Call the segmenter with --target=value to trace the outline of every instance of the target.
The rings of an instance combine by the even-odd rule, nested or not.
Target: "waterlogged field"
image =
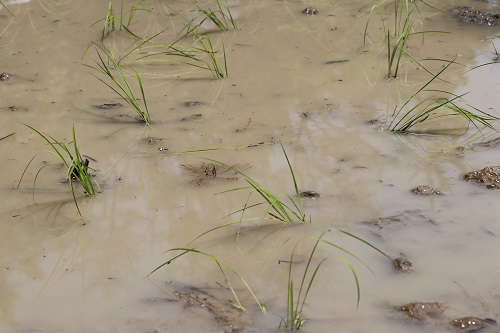
[[[500,27],[494,14],[500,12],[497,1],[276,1],[95,1],[4,1],[0,11],[0,181],[0,331],[7,332],[264,332],[299,329],[305,332],[407,332],[500,331],[494,321],[500,318],[498,168],[470,175],[485,182],[464,181],[465,173],[500,165],[498,124]],[[472,6],[461,14],[462,18],[474,14],[492,24],[463,23],[454,7]]]

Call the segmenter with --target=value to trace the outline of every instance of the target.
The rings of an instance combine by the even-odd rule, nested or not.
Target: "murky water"
[[[0,9],[0,72],[10,73],[10,80],[0,81],[0,151],[2,158],[0,204],[0,280],[0,323],[2,332],[165,332],[276,331],[286,312],[289,259],[296,244],[293,268],[297,288],[315,238],[329,228],[341,228],[362,238],[394,257],[404,256],[413,262],[413,273],[398,274],[389,260],[362,243],[333,232],[325,238],[349,250],[370,267],[322,243],[312,263],[329,257],[319,272],[304,308],[305,332],[327,332],[334,327],[345,332],[443,332],[451,319],[467,316],[500,319],[499,215],[499,192],[463,182],[464,173],[500,163],[498,148],[466,150],[462,155],[454,148],[483,140],[471,130],[464,136],[396,136],[382,130],[396,106],[401,104],[432,77],[421,66],[404,55],[398,79],[387,81],[387,50],[379,17],[371,18],[365,46],[362,38],[372,3],[363,1],[232,1],[229,6],[238,28],[222,34],[209,25],[202,26],[217,50],[226,49],[229,77],[215,80],[210,72],[174,62],[131,62],[143,80],[153,124],[150,128],[136,122],[133,109],[90,74],[97,56],[90,42],[100,40],[109,4],[101,1],[64,1],[36,0],[24,3],[7,2],[15,17]],[[498,117],[499,66],[486,66],[463,74],[470,67],[493,60],[500,47],[499,28],[463,24],[448,11],[455,6],[470,5],[482,10],[499,11],[497,1],[432,1],[442,12],[420,4],[414,29],[438,32],[412,36],[407,49],[416,59],[435,58],[458,62],[441,75],[445,81],[432,86],[458,94],[467,93],[467,102]],[[238,219],[242,214],[227,215],[244,207],[249,191],[224,192],[247,185],[242,177],[203,158],[217,160],[236,167],[273,192],[294,194],[294,186],[279,141],[284,145],[301,189],[319,192],[320,198],[302,200],[310,223],[285,226],[276,221],[244,222],[238,232],[237,225],[213,231],[189,245],[200,233]],[[88,157],[104,193],[86,199],[79,187],[76,192],[83,217],[78,216],[68,184],[61,183],[67,173],[44,141],[23,122],[67,144],[71,143],[71,127],[74,123],[80,151]],[[157,40],[168,44],[177,37],[194,5],[189,1],[145,1],[128,28],[143,37],[164,31]],[[213,260],[195,253],[179,258],[148,277],[150,272],[176,254],[165,250],[188,246],[216,255],[244,278],[268,312],[263,314],[237,278],[226,270],[247,312],[238,314],[233,327],[222,323],[209,309],[229,306],[235,300]],[[404,319],[392,306],[418,301],[444,303],[443,316],[423,323]],[[135,40],[117,24],[105,39],[105,45],[118,54]],[[196,288],[214,299],[197,308],[174,298],[176,291]],[[361,221],[408,212],[402,225],[375,228]],[[467,123],[459,119],[447,118],[422,130],[448,129],[462,134]],[[417,184],[437,187],[445,196],[420,197],[409,193]],[[343,255],[351,261],[361,284],[361,299],[358,309],[356,287],[350,270],[338,256]],[[444,62],[427,60],[421,62],[434,74],[443,68]],[[266,209],[258,207],[245,211],[246,218],[262,217]],[[94,105],[121,102],[122,108],[103,110]],[[392,6],[381,5],[382,14],[391,22]],[[303,15],[302,9],[314,5],[318,15]],[[27,163],[36,154],[19,187],[15,190]],[[126,16],[134,1],[123,1],[123,10]],[[118,18],[121,2],[112,3]],[[496,137],[494,132],[484,131],[488,139]],[[248,204],[259,202],[254,193]]]

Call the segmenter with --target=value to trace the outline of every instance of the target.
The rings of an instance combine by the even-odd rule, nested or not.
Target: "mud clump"
[[[308,15],[316,15],[320,12],[318,10],[312,7],[309,7],[305,8],[302,12],[303,14]]]
[[[414,320],[423,321],[430,319],[435,319],[440,317],[444,311],[444,306],[439,302],[413,302],[394,307],[396,310],[405,315],[410,319]]]
[[[416,195],[426,196],[435,195],[444,195],[442,192],[435,188],[425,185],[421,185],[412,189],[411,192],[412,193]]]
[[[484,186],[489,189],[500,189],[500,166],[488,166],[481,170],[475,171],[470,172],[464,175],[464,179],[467,181],[472,181],[479,185]]]
[[[316,199],[321,197],[320,193],[313,191],[307,190],[299,193],[299,195],[301,198]]]
[[[470,7],[458,7],[454,9],[453,8],[452,13],[460,18],[460,20],[464,22],[469,23],[480,25],[486,25],[491,26],[500,24],[500,14],[498,14],[476,10]]]
[[[0,74],[0,81],[6,81],[10,79],[11,75],[9,73],[3,72],[1,73]]]
[[[393,262],[395,267],[398,272],[407,273],[413,271],[413,266],[411,262],[405,258],[399,257],[394,259],[393,258]]]
[[[479,331],[486,328],[498,328],[497,322],[493,319],[487,318],[483,319],[475,317],[464,317],[462,318],[454,319],[449,323],[454,327],[461,329],[461,331],[470,333]]]
[[[228,333],[238,332],[251,325],[250,323],[243,318],[241,311],[230,305],[225,304],[216,297],[196,288],[187,288],[180,290],[174,291],[170,296],[168,300],[173,302],[177,302],[187,308],[194,310],[201,315],[205,312],[212,316],[213,320],[223,329],[223,332]]]

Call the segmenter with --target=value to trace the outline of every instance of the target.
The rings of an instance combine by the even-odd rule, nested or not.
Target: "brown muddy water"
[[[364,239],[391,256],[411,260],[413,271],[399,274],[388,259],[360,242],[333,232],[325,238],[349,250],[367,265],[324,244],[317,249],[313,262],[329,257],[317,275],[303,310],[304,332],[438,332],[463,330],[449,325],[452,320],[468,316],[500,319],[500,209],[500,192],[463,181],[464,173],[500,164],[499,148],[472,146],[477,142],[493,139],[499,134],[484,129],[485,138],[471,128],[461,137],[467,123],[450,117],[419,128],[426,131],[449,130],[449,135],[430,136],[394,135],[384,130],[394,110],[431,78],[428,72],[404,55],[398,79],[386,80],[387,50],[379,16],[372,17],[364,46],[363,34],[373,1],[229,1],[230,9],[238,27],[222,34],[209,24],[202,27],[218,51],[225,45],[229,77],[215,80],[210,72],[160,58],[150,61],[128,61],[141,74],[153,124],[149,128],[137,122],[132,108],[92,75],[97,53],[90,43],[101,39],[103,22],[92,25],[107,15],[108,1],[7,1],[14,16],[0,9],[0,71],[10,74],[9,80],[0,81],[0,152],[2,159],[0,201],[0,332],[276,332],[286,311],[289,259],[295,244],[294,284],[297,289],[315,238],[328,228],[340,228]],[[465,73],[470,67],[492,61],[500,49],[499,26],[477,26],[461,22],[450,10],[465,5],[490,12],[500,12],[497,1],[428,1],[435,9],[416,2],[421,13],[414,12],[414,31],[438,31],[410,37],[407,49],[416,59],[435,58],[457,61],[441,75],[448,83],[436,81],[432,88],[466,95],[467,103],[499,117],[499,65],[490,65]],[[217,256],[244,277],[268,312],[262,313],[233,273],[227,274],[247,311],[240,313],[229,304],[235,300],[214,261],[200,255],[185,255],[151,275],[147,274],[176,254],[166,250],[184,246],[206,230],[238,219],[240,215],[226,216],[244,207],[249,191],[222,192],[246,186],[242,177],[204,159],[212,159],[235,166],[273,192],[294,195],[294,188],[280,141],[289,156],[300,190],[320,193],[319,199],[305,198],[302,204],[311,223],[284,225],[275,221],[253,222],[227,227],[208,233],[191,245]],[[94,198],[84,197],[82,188],[75,189],[82,217],[77,213],[68,184],[61,183],[67,174],[42,138],[21,123],[28,124],[69,145],[74,123],[80,151],[91,158],[90,165],[103,191]],[[145,1],[128,28],[144,38],[166,30],[156,38],[167,44],[176,39],[194,5],[189,1]],[[117,25],[103,42],[118,55],[135,40]],[[439,313],[412,317],[400,309],[416,309],[414,302],[439,302]],[[420,184],[436,188],[445,195],[419,196],[409,191]],[[362,287],[359,308],[354,280],[341,255],[351,261]],[[379,3],[388,28],[393,26],[391,4]],[[435,74],[447,63],[427,60],[423,63]],[[245,218],[262,217],[266,208],[258,207],[246,211]],[[121,108],[103,110],[94,106],[106,103],[123,103]],[[15,190],[26,165],[36,155],[19,188]],[[317,8],[317,15],[301,14],[306,6]],[[122,11],[127,12],[135,2],[125,0]],[[120,12],[121,1],[113,1],[116,17]],[[215,8],[212,2],[203,1],[199,6]],[[392,216],[391,222],[372,219]],[[259,202],[254,193],[248,204]],[[41,167],[35,188],[32,183]]]

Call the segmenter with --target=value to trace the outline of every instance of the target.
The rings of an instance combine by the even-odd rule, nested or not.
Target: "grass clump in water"
[[[328,258],[323,258],[314,267],[313,261],[316,250],[320,244],[325,244],[339,250],[344,253],[360,261],[369,269],[367,265],[362,262],[359,258],[349,251],[342,247],[325,239],[325,235],[331,232],[339,232],[363,243],[380,253],[392,261],[392,258],[368,242],[352,234],[342,230],[334,228],[330,228],[325,231],[318,237],[314,238],[315,242],[305,267],[300,281],[298,293],[295,295],[295,289],[292,269],[295,250],[298,244],[296,245],[291,254],[289,264],[289,270],[287,288],[287,313],[280,323],[280,327],[283,325],[287,330],[294,331],[299,330],[306,320],[303,316],[303,311],[305,303],[319,271]],[[345,263],[349,268],[353,276],[357,292],[357,306],[359,306],[361,293],[359,281],[356,271],[350,262],[346,257],[340,255],[335,257]]]
[[[289,159],[283,146],[281,146],[283,152],[285,156],[293,183],[295,192],[295,197],[290,196],[292,195],[282,193],[278,194],[273,193],[255,180],[249,176],[233,167],[218,161],[212,160],[211,161],[232,170],[244,178],[245,180],[250,186],[238,188],[223,192],[225,193],[242,190],[252,190],[249,195],[249,198],[255,191],[264,201],[248,206],[248,200],[243,208],[232,213],[231,215],[241,212],[242,216],[240,220],[233,223],[239,223],[243,221],[243,215],[246,210],[258,206],[267,204],[267,208],[264,214],[261,218],[252,218],[249,220],[254,220],[258,219],[262,221],[267,217],[285,224],[289,224],[297,221],[301,223],[307,222],[301,199],[296,177]],[[291,204],[284,203],[283,198],[287,199]]]
[[[436,79],[450,66],[456,62],[450,61],[441,71],[436,74],[425,84],[418,90],[397,110],[393,113],[393,118],[387,129],[389,132],[400,133],[427,134],[424,132],[413,129],[420,124],[445,117],[454,116],[460,116],[467,120],[469,125],[472,124],[481,132],[480,125],[494,130],[491,122],[500,120],[500,118],[489,114],[467,104],[474,111],[470,111],[458,105],[462,98],[466,94],[458,95],[442,90],[425,89]],[[416,96],[420,95],[423,92],[431,92],[450,97],[437,99],[434,97],[427,98],[408,109],[406,109]],[[440,134],[439,131],[435,131],[431,134]],[[469,126],[466,127],[466,132]]]
[[[75,193],[75,188],[74,183],[76,182],[81,184],[87,196],[95,196],[97,192],[101,192],[100,186],[89,173],[89,160],[83,157],[80,152],[77,144],[74,124],[72,128],[73,154],[70,150],[67,145],[55,139],[49,135],[45,135],[30,125],[23,124],[35,132],[45,140],[50,146],[52,150],[50,152],[59,158],[66,168],[67,169],[66,178],[70,186],[74,201],[79,214],[82,215],[78,205]],[[35,155],[29,162],[22,174],[19,182],[17,188],[18,189],[25,174],[29,166],[37,155]],[[34,197],[36,181],[41,171],[44,167],[42,167],[36,174],[33,185],[33,200],[34,202]]]
[[[130,67],[128,68],[131,70],[139,88],[142,99],[142,104],[138,99],[131,85],[127,76],[122,67],[116,59],[106,47],[102,44],[94,43],[99,60],[100,61],[96,61],[97,67],[86,65],[84,65],[96,71],[108,79],[107,81],[94,74],[91,74],[116,93],[135,110],[140,120],[149,126],[151,123],[146,97],[143,84],[140,75],[134,68]],[[100,52],[104,53],[104,58]]]

